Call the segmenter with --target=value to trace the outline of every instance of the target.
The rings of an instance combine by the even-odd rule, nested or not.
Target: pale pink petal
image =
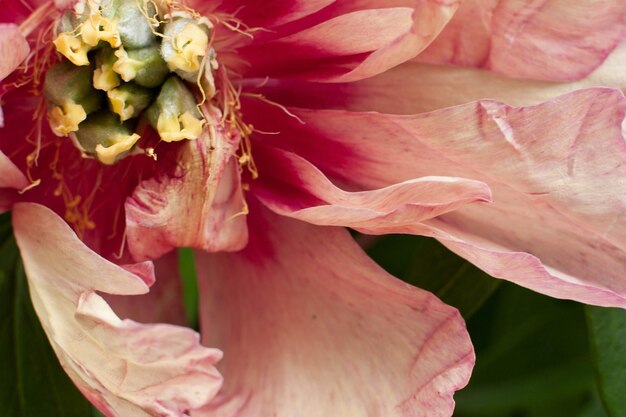
[[[148,271],[137,271],[138,267],[142,268],[148,265],[153,265],[150,289],[149,293],[137,297],[117,296],[110,296],[104,297],[120,318],[127,318],[144,323],[167,323],[181,325],[186,325],[187,322],[183,305],[182,283],[178,268],[179,266],[177,253],[175,250],[152,262],[148,261],[133,265],[132,267],[124,266],[124,268],[138,275]]]
[[[254,143],[255,161],[259,171],[259,179],[251,183],[251,191],[267,206],[277,213],[315,224],[345,226],[375,234],[379,228],[397,227],[427,220],[457,209],[466,204],[490,201],[491,195],[487,185],[477,181],[446,177],[424,177],[404,182],[373,191],[347,192],[337,187],[315,167],[297,155],[274,148]]]
[[[408,62],[377,76],[351,83],[310,83],[297,80],[275,80],[266,84],[260,91],[270,99],[285,105],[313,108],[325,108],[348,109],[354,111],[375,111],[398,114],[411,114],[430,111],[483,99],[496,99],[517,106],[537,104],[578,89],[601,86],[612,87],[626,91],[626,43],[622,43],[607,59],[603,64],[587,77],[578,81],[565,83],[519,79],[501,76],[485,70],[473,68],[447,67]]]
[[[240,250],[248,240],[244,214],[245,206],[240,180],[239,168],[235,154],[239,142],[227,138],[226,133],[220,128],[209,127],[199,139],[185,143],[178,160],[179,165],[175,174],[171,176],[164,174],[159,177],[143,181],[125,203],[127,240],[131,254],[137,260],[154,259],[176,247],[193,247],[209,251]]]
[[[622,128],[626,111],[626,101],[620,91],[608,89],[590,89],[576,92],[535,107],[512,108],[493,101],[483,101],[413,116],[395,116],[372,113],[291,109],[305,124],[276,112],[271,117],[280,119],[282,135],[262,137],[265,142],[285,147],[312,162],[324,172],[352,189],[374,189],[425,176],[450,176],[467,178],[487,183],[493,192],[493,204],[468,205],[432,220],[420,228],[399,227],[395,232],[422,233],[452,242],[459,241],[466,246],[446,244],[488,272],[549,295],[603,305],[626,306],[626,281],[623,272],[626,268],[626,150]],[[260,130],[272,130],[271,122],[256,118],[252,121]],[[507,265],[502,259],[516,258]]]
[[[426,51],[417,58],[421,62],[485,68],[507,76],[560,81],[581,79],[592,72],[626,36],[626,9],[622,0],[608,0],[593,2],[582,0],[512,0],[508,1],[488,0],[466,0],[448,26]]]
[[[275,34],[261,35],[247,47],[239,48],[238,53],[249,65],[241,69],[246,77],[279,77],[338,82],[362,79],[382,72],[414,57],[432,41],[452,16],[458,6],[458,1],[443,2],[430,0],[426,1],[404,0],[395,2],[363,1],[352,4],[339,3],[320,13],[316,19],[311,19],[316,25],[298,27],[297,31],[279,31]]]
[[[30,49],[28,43],[22,34],[21,34],[17,25],[9,23],[0,23],[0,81],[7,77],[12,72],[26,59]]]
[[[249,223],[252,231],[249,244],[241,253],[197,254],[201,293],[201,318],[204,343],[224,350],[225,356],[219,367],[226,383],[214,403],[192,416],[231,417],[292,417],[365,416],[450,417],[454,405],[452,394],[466,384],[474,361],[472,345],[458,311],[442,303],[431,294],[394,279],[368,258],[343,228],[321,228],[271,214],[252,200]]]
[[[11,206],[18,196],[16,190],[23,189],[28,186],[29,183],[27,179],[22,173],[11,161],[5,154],[0,151],[0,213],[10,210]]]
[[[97,292],[122,295],[144,294],[149,290],[142,279],[107,261],[85,246],[62,219],[45,207],[30,203],[15,204],[13,212],[14,231],[23,260],[34,308],[63,367],[83,394],[108,417],[151,416],[183,417],[186,410],[202,406],[212,398],[221,385],[221,378],[213,366],[221,356],[221,352],[200,346],[197,334],[191,330],[166,324],[145,325],[129,320],[120,320],[104,300]]]

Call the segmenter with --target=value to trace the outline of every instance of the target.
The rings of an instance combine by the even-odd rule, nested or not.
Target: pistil
[[[202,98],[211,97],[215,90],[211,71],[216,67],[215,52],[208,47],[212,26],[209,21],[192,13],[177,11],[172,16],[160,14],[151,1],[89,0],[76,4],[74,13],[65,13],[56,25],[57,33],[54,44],[64,59],[50,68],[46,76],[45,91],[49,106],[48,118],[53,132],[59,136],[69,136],[85,156],[92,157],[104,164],[113,164],[125,157],[141,151],[139,147],[140,135],[133,130],[145,118],[158,133],[162,141],[167,142],[196,139],[201,136],[205,123],[202,113],[198,109],[197,96]],[[192,89],[200,90],[193,94]]]

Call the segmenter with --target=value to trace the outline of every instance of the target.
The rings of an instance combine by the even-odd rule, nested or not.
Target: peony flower
[[[185,4],[122,1],[44,2],[15,2],[0,9],[0,85],[4,112],[0,143],[0,210],[12,209],[14,230],[23,259],[34,306],[61,364],[84,395],[107,416],[395,416],[450,416],[453,392],[466,384],[475,358],[460,314],[426,292],[401,283],[368,259],[342,226],[370,234],[411,233],[432,236],[489,273],[552,296],[606,306],[624,306],[625,283],[619,272],[624,268],[624,97],[617,89],[591,88],[553,98],[562,92],[596,84],[624,87],[623,78],[610,69],[624,58],[620,49],[602,64],[626,35],[626,13],[617,0],[591,6],[583,2],[548,1],[543,4],[422,1],[190,1]],[[201,295],[201,345],[196,334],[183,325],[173,248],[195,247]],[[462,104],[479,98],[498,98],[521,108],[488,99]]]

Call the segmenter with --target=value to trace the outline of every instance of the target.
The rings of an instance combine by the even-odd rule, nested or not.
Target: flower
[[[528,101],[577,86],[502,79],[484,72],[428,67],[422,62],[482,67],[504,75],[564,81],[581,78],[596,68],[626,35],[625,14],[618,1],[592,7],[554,0],[540,7],[514,2],[493,6],[473,1],[381,1],[294,0],[189,2],[62,2],[13,3],[0,11],[0,48],[4,117],[0,152],[0,209],[12,209],[14,230],[26,268],[34,306],[60,361],[79,389],[107,416],[183,415],[190,410],[193,416],[316,416],[320,415],[449,416],[453,408],[452,393],[467,383],[475,357],[460,314],[428,293],[398,282],[369,260],[340,225],[371,234],[414,233],[433,236],[486,271],[550,295],[601,305],[624,306],[623,237],[624,96],[618,91],[604,88],[577,91],[538,105],[515,108],[489,99],[442,109],[480,93],[470,81],[485,78],[498,98]],[[181,327],[173,250],[181,245],[198,248],[203,348],[192,331]],[[460,71],[468,82],[446,91]],[[420,88],[420,74],[442,80]],[[174,324],[142,324],[118,315],[148,321]],[[132,301],[123,296],[146,293]],[[107,100],[111,110],[99,113]]]

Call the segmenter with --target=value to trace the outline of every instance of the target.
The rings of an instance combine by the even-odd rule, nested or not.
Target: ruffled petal
[[[108,417],[153,416],[183,417],[187,410],[202,406],[212,399],[221,384],[221,378],[213,366],[221,356],[221,352],[200,346],[197,333],[187,329],[165,324],[145,325],[129,320],[120,320],[97,292],[121,295],[143,294],[149,289],[141,278],[105,260],[86,247],[62,219],[45,207],[30,203],[20,203],[15,206],[13,212],[14,231],[24,263],[32,301],[44,329],[63,367],[83,394]]]
[[[491,194],[487,185],[481,182],[459,178],[443,177],[425,177],[400,183],[373,191],[347,192],[337,187],[320,171],[308,162],[292,153],[255,143],[255,161],[259,170],[259,179],[251,183],[251,191],[268,207],[277,213],[315,224],[341,226],[346,226],[368,233],[385,233],[389,227],[396,228],[428,220],[471,203],[491,201]]]
[[[584,88],[605,86],[626,90],[626,43],[622,43],[607,59],[603,64],[587,77],[578,81],[565,83],[509,78],[482,69],[438,66],[409,62],[393,68],[378,76],[351,83],[315,83],[298,80],[275,80],[268,83],[258,90],[271,100],[285,105],[309,108],[346,109],[353,111],[374,111],[397,114],[412,114],[440,109],[482,99],[493,99],[505,102],[510,105],[523,106],[538,104],[569,92]]]
[[[351,416],[449,417],[453,409],[452,393],[466,384],[474,361],[474,355],[470,340],[458,311],[442,303],[430,293],[411,287],[391,277],[364,254],[345,229],[316,227],[271,214],[252,201],[249,221],[252,232],[249,245],[240,253],[198,254],[198,271],[200,280],[202,332],[205,344],[222,348],[226,354],[219,367],[225,378],[225,384],[215,402],[192,416],[231,417],[272,416],[276,417]]]
[[[425,176],[449,176],[467,178],[487,183],[493,192],[493,204],[468,205],[429,221],[419,227],[398,227],[396,232],[428,234],[456,244],[444,243],[489,273],[555,297],[568,298],[599,305],[626,306],[626,280],[623,275],[626,265],[626,150],[622,128],[626,111],[626,101],[620,91],[608,89],[591,89],[575,92],[538,106],[515,109],[494,101],[483,101],[413,116],[395,116],[372,113],[289,109],[305,124],[277,112],[271,116],[281,122],[281,135],[263,137],[264,142],[287,148],[310,161],[327,174],[354,190],[374,189]],[[270,122],[257,118],[252,121],[261,130],[271,130]]]
[[[143,181],[125,203],[127,242],[133,258],[137,260],[154,259],[176,247],[194,247],[208,251],[231,250],[240,250],[247,243],[247,230],[244,217],[245,205],[235,153],[239,142],[228,139],[221,129],[210,127],[198,140],[186,142],[178,159],[179,165],[173,176],[164,175]]]
[[[261,34],[248,46],[238,49],[237,53],[248,65],[240,69],[246,78],[256,77],[292,78],[330,82],[352,81],[369,77],[382,72],[414,57],[432,41],[450,19],[458,7],[458,1],[445,2],[430,0],[426,1],[405,0],[396,2],[366,1],[349,4],[341,2],[323,10],[309,19],[266,35]]]
[[[622,0],[609,0],[598,2],[591,2],[584,0],[543,0],[539,1],[523,0],[504,1],[486,0],[466,0],[448,26],[426,51],[417,58],[421,62],[483,68],[508,76],[545,80],[564,81],[577,80],[585,77],[601,64],[609,54],[626,37],[626,9]]]

